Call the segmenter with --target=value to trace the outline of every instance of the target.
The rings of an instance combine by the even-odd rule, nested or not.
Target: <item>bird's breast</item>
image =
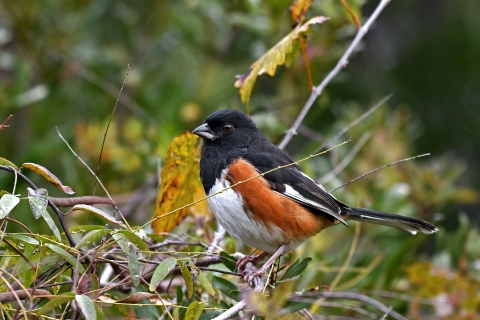
[[[304,241],[326,227],[323,221],[297,202],[270,189],[268,182],[262,177],[257,177],[258,173],[248,161],[239,160],[230,165],[228,172],[225,170],[208,193],[210,195],[219,193],[208,199],[209,206],[221,225],[225,228],[230,235],[248,245],[267,252],[272,253],[282,244],[290,244],[289,249],[292,250]]]

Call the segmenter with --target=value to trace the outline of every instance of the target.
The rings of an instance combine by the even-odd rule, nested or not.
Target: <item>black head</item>
[[[270,144],[247,114],[234,110],[221,110],[212,114],[207,118],[205,123],[192,131],[195,134],[203,138],[203,144],[200,165],[200,172],[202,183],[207,194],[214,184],[217,178],[221,176],[222,170],[238,158],[243,157],[250,152],[254,152],[259,149],[263,149],[263,146]]]
[[[223,145],[227,144],[231,147],[238,148],[248,147],[251,141],[262,136],[259,130],[252,120],[243,112],[235,110],[221,110],[210,115],[206,120],[204,124],[193,130],[193,133],[203,138],[205,145]]]

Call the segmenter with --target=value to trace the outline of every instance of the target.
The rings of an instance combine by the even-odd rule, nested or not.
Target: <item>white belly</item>
[[[285,239],[282,232],[279,228],[274,226],[269,229],[249,216],[246,212],[242,201],[239,195],[233,189],[229,189],[212,197],[207,199],[210,208],[219,222],[233,238],[240,241],[246,245],[271,253],[275,252],[279,246],[285,243]],[[213,194],[222,190],[228,187],[229,183],[224,180],[223,184],[218,179],[208,194]],[[287,250],[292,250],[302,242],[297,243],[291,243]]]

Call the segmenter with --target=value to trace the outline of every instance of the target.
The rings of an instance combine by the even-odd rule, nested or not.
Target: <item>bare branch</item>
[[[49,197],[49,201],[50,200],[58,207],[72,207],[78,204],[92,205],[97,204],[102,204],[113,205],[115,204],[111,199],[103,197],[95,196],[80,196],[82,197],[63,198]]]
[[[5,128],[9,127],[9,125],[7,125],[8,121],[10,120],[13,115],[12,114],[3,122],[4,123],[0,125],[0,130],[4,129]]]
[[[389,4],[390,0],[381,0],[379,4],[368,20],[358,31],[354,39],[334,68],[319,85],[318,87],[314,87],[310,96],[291,128],[287,130],[284,138],[279,145],[280,150],[285,148],[285,147],[297,133],[297,130],[315,101],[321,94],[325,88],[340,71],[347,66],[349,58],[353,51],[358,45],[376,19],[386,6]]]

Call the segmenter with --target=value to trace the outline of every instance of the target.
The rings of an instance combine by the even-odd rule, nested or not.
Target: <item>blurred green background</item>
[[[128,78],[110,129],[103,154],[100,177],[112,195],[127,196],[153,179],[173,137],[200,124],[213,111],[224,108],[245,109],[233,84],[237,75],[245,73],[250,65],[291,30],[290,0],[223,1],[219,0],[125,1],[26,1],[0,0],[0,123],[13,113],[9,128],[0,131],[0,155],[19,165],[25,162],[35,162],[48,168],[80,195],[92,194],[94,181],[57,135],[56,127],[85,161],[95,170],[104,133],[129,64]],[[438,236],[426,238],[410,238],[401,231],[362,225],[362,237],[352,265],[367,266],[376,256],[391,253],[372,274],[361,282],[362,287],[391,289],[401,287],[394,274],[404,271],[399,265],[426,258],[441,266],[466,271],[471,281],[478,281],[480,273],[478,254],[480,240],[478,236],[480,175],[480,58],[480,2],[473,0],[442,1],[424,0],[395,0],[385,9],[344,71],[338,75],[314,105],[298,135],[286,149],[296,160],[306,156],[386,95],[393,92],[393,98],[371,116],[347,132],[337,143],[351,136],[353,142],[327,156],[308,161],[302,167],[319,180],[350,155],[355,156],[340,173],[324,182],[329,190],[363,173],[399,159],[429,152],[432,156],[386,169],[339,190],[335,195],[351,204],[420,217],[437,223],[442,230]],[[309,95],[304,59],[299,55],[290,68],[278,67],[276,77],[262,76],[257,82],[251,98],[251,113],[265,134],[276,143],[293,121]],[[314,84],[318,84],[332,68],[357,30],[339,0],[314,0],[308,16],[323,15],[332,18],[308,37],[308,51]],[[319,264],[335,264],[339,251],[346,255],[354,230],[338,230],[338,238],[332,230],[312,239],[314,245],[300,248],[301,254],[318,255]],[[377,1],[348,0],[357,17],[367,17],[377,5]],[[130,218],[141,225],[153,215],[153,205],[146,205],[141,213]],[[9,174],[0,172],[0,189],[11,190],[14,178]],[[40,186],[49,186],[32,174],[32,179]],[[31,226],[34,218],[22,217]],[[347,242],[340,250],[334,243]],[[60,196],[59,192],[49,187],[52,195]],[[329,282],[327,273],[320,281]],[[25,194],[21,185],[17,192]]]

